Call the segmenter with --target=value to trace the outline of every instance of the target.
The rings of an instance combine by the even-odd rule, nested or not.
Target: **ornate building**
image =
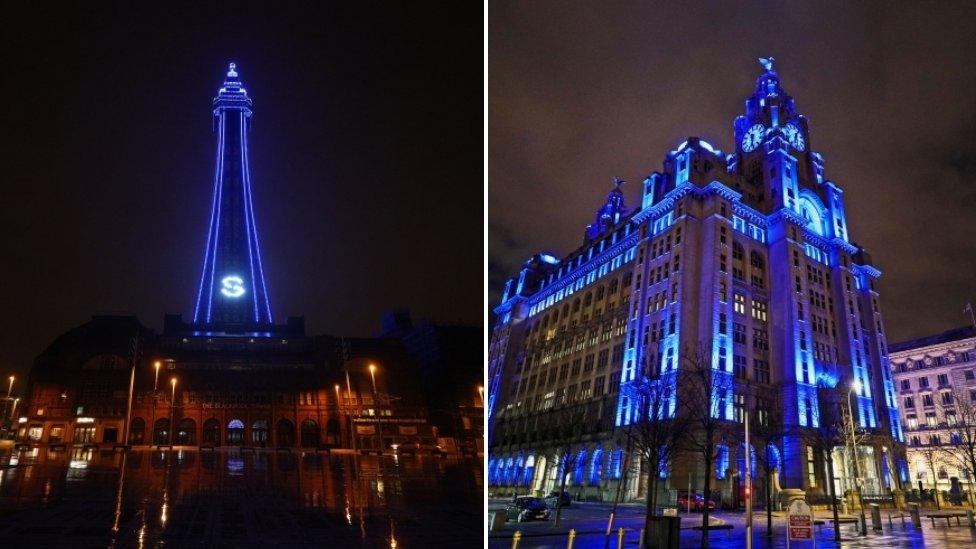
[[[248,163],[248,137],[252,103],[232,63],[213,105],[217,145],[212,210],[192,322],[184,322],[180,315],[166,315],[161,334],[146,328],[134,316],[99,316],[57,338],[36,360],[30,374],[27,403],[19,420],[18,439],[21,444],[73,447],[132,445],[268,448],[402,452],[477,452],[482,448],[469,438],[482,438],[480,429],[464,430],[431,421],[429,407],[481,409],[481,398],[474,383],[466,394],[425,395],[419,373],[420,363],[401,333],[379,338],[346,338],[306,334],[304,318],[290,318],[283,324],[274,324],[262,265]]]
[[[672,414],[682,389],[676,383],[690,350],[707,357],[715,390],[712,416],[734,425],[746,409],[769,414],[773,391],[781,396],[785,439],[770,449],[780,486],[823,493],[828,477],[823,454],[802,434],[819,426],[823,388],[848,390],[858,430],[868,435],[857,447],[864,492],[882,494],[896,486],[901,426],[891,378],[876,282],[880,275],[869,255],[850,240],[842,189],[827,177],[806,118],[798,111],[769,58],[733,127],[734,149],[728,154],[700,138],[690,137],[665,155],[663,171],[651,173],[643,182],[641,205],[631,211],[625,206],[619,179],[585,232],[582,246],[560,258],[546,253],[533,256],[505,286],[489,348],[489,484],[502,491],[551,490],[565,475],[572,490],[585,497],[612,498],[621,475],[625,448],[619,432],[647,413],[633,406],[638,382],[670,388]],[[668,488],[699,486],[707,473],[719,488],[747,451],[721,443],[712,471],[695,455],[672,461],[661,473]],[[848,467],[837,467],[837,493],[854,485]],[[627,497],[643,497],[639,474],[630,474],[626,489]],[[844,446],[834,449],[835,461],[844,462]]]
[[[976,457],[976,452],[972,451],[976,444],[976,331],[971,325],[930,336],[891,345],[891,366],[898,395],[907,448],[908,465],[913,488],[923,490],[937,488],[939,492],[957,493],[961,490],[973,491],[974,479],[972,457]]]

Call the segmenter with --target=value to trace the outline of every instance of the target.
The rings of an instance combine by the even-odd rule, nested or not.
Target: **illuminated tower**
[[[224,82],[213,102],[214,128],[217,134],[216,158],[211,219],[209,225],[202,271],[194,312],[193,323],[251,325],[272,323],[272,314],[263,272],[250,181],[247,134],[250,128],[251,106],[252,102],[239,78],[235,64],[231,63]]]

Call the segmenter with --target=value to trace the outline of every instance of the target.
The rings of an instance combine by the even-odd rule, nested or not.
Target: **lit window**
[[[745,296],[741,294],[735,293],[734,296],[734,311],[741,314],[745,314]]]

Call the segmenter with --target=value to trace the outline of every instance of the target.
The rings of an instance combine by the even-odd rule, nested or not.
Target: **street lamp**
[[[860,514],[860,535],[866,535],[866,519],[863,506],[860,483],[855,428],[853,420],[853,407],[852,396],[854,392],[860,392],[862,388],[861,382],[855,379],[851,384],[848,394],[850,435],[853,452],[853,466],[855,489],[857,496]]]
[[[11,421],[15,415],[16,408],[20,398],[18,397],[13,400],[13,404],[11,410],[10,417]]]
[[[171,414],[170,437],[170,445],[172,446],[174,441],[175,425],[175,391],[177,383],[177,379],[175,376],[171,378],[172,393],[171,398]]]
[[[154,362],[155,375],[154,382],[154,391],[158,391],[158,382],[159,372],[161,365],[161,361],[158,360]]]
[[[379,401],[376,388],[375,377],[376,365],[371,363],[368,367],[371,377],[376,424],[377,445],[379,453],[379,462],[381,468],[382,466],[382,462],[383,446],[381,433]]]
[[[8,400],[11,396],[12,390],[12,387],[14,383],[15,377],[14,375],[10,375],[9,378],[9,382],[7,396]]]
[[[482,385],[478,385],[477,389],[483,406],[484,402],[484,388]]]

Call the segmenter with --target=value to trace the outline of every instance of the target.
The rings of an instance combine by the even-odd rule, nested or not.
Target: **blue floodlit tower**
[[[250,128],[251,107],[252,103],[239,77],[234,63],[230,63],[225,80],[213,102],[214,129],[217,134],[216,158],[211,219],[209,225],[202,271],[193,317],[193,323],[214,324],[265,325],[273,322],[262,265],[251,190],[247,135]]]

